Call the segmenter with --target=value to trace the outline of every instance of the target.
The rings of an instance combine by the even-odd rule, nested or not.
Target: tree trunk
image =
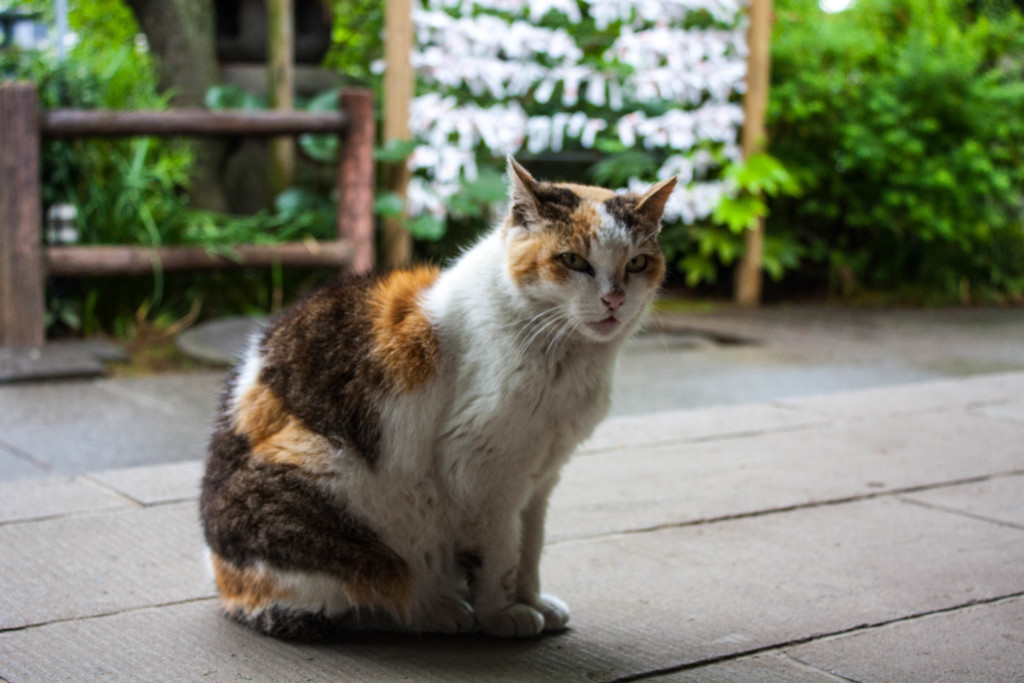
[[[174,107],[203,107],[206,91],[219,80],[215,48],[215,32],[213,4],[210,0],[126,0],[148,40],[151,51],[155,58],[161,90],[172,92],[171,102]],[[196,160],[193,174],[192,203],[202,208],[224,210],[226,203],[221,177],[226,146],[222,141],[204,141],[193,143]]]

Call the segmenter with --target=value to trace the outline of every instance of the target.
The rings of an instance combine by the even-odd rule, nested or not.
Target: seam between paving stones
[[[1000,526],[1014,529],[1024,531],[1024,525],[978,514],[956,508],[934,503],[906,498],[900,497],[901,501],[935,511],[956,515],[979,521],[990,523]]]
[[[113,494],[139,507],[151,507],[163,504],[196,499],[198,496],[194,495],[170,500],[162,500],[149,504],[142,501],[119,489],[114,486],[100,480],[93,478],[93,474],[80,475],[79,479],[93,485],[102,490]]]
[[[132,613],[145,610],[172,607],[194,603],[216,601],[217,597],[213,595],[205,596],[161,603],[135,606],[119,610],[114,610],[107,612],[56,619],[40,622],[5,628],[0,627],[0,639],[7,634],[71,622],[80,622]]]
[[[118,506],[95,508],[58,513],[25,518],[0,521],[0,528],[26,523],[44,522],[65,519],[80,519],[118,514],[123,514],[165,506],[178,505],[185,503],[193,503],[197,501],[197,496],[159,501],[149,504],[143,504],[125,497],[125,504]]]
[[[967,415],[989,419],[995,419],[982,415],[978,415],[971,411],[983,408],[1005,404],[1013,401],[1012,397],[1005,397],[926,407],[909,409],[899,409],[868,414],[856,414],[848,416],[838,415],[834,413],[819,411],[810,405],[796,403],[791,401],[807,400],[804,395],[768,401],[767,405],[778,408],[815,416],[823,419],[830,419],[831,423],[858,423],[885,418],[913,417],[923,415],[962,411]]]
[[[804,670],[835,681],[844,681],[848,683],[863,683],[859,680],[844,676],[803,661],[788,654],[790,653],[778,652],[779,659],[783,659],[795,668]]]
[[[943,614],[953,613],[978,606],[991,605],[1016,600],[1024,597],[1024,591],[994,597],[974,600],[954,605],[875,622],[866,623],[832,632],[811,635],[776,644],[767,645],[687,663],[608,680],[607,683],[629,683],[657,678],[658,677],[764,654],[780,652],[788,648],[800,646],[815,642],[832,640],[862,633],[896,624],[905,623]],[[801,661],[791,657],[792,661]],[[840,680],[855,680],[840,678]]]
[[[30,453],[10,443],[0,439],[0,448],[14,457],[46,472],[52,471],[53,467],[52,464],[42,460]]]
[[[967,484],[979,483],[996,479],[1024,475],[1024,469],[1007,471],[948,481],[919,485],[826,500],[791,505],[678,522],[673,522],[633,529],[617,531],[610,533],[580,536],[549,542],[548,547],[590,542],[611,538],[628,536],[665,530],[702,526],[804,510],[857,503],[880,498],[891,498],[902,500],[901,495]]]
[[[646,442],[638,445],[622,446],[608,446],[591,449],[587,448],[574,455],[574,457],[586,457],[621,452],[626,449],[632,452],[663,448],[668,446],[698,444],[723,440],[753,438],[761,436],[803,431],[830,426],[835,422],[825,419],[819,421],[776,427],[768,427],[761,429],[725,432],[690,438],[684,437],[668,439],[663,441]]]

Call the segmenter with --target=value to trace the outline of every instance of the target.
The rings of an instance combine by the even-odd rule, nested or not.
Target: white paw
[[[542,615],[544,619],[544,624],[543,629],[546,631],[556,631],[564,629],[567,625],[570,618],[570,611],[567,605],[557,597],[551,595],[543,594],[539,598],[534,606]]]
[[[486,617],[481,619],[481,627],[485,633],[501,637],[533,637],[538,635],[545,629],[545,617],[539,610],[522,603],[514,603]]]
[[[432,633],[449,634],[468,633],[476,628],[476,619],[472,607],[465,601],[456,597],[448,597],[441,600],[434,609],[424,620],[420,631]]]

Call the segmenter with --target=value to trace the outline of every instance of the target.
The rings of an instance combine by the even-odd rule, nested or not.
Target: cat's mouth
[[[597,322],[588,323],[588,327],[602,335],[607,335],[617,330],[621,323],[618,319],[613,316],[609,316],[604,319]]]

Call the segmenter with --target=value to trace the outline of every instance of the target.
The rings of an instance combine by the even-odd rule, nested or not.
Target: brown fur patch
[[[253,567],[238,568],[214,553],[210,553],[214,577],[220,593],[221,601],[227,609],[241,609],[247,613],[264,608],[281,599],[287,599],[293,596],[290,591],[281,587],[272,579],[264,573]]]
[[[373,353],[383,368],[386,376],[400,391],[411,391],[431,378],[439,365],[441,357],[439,340],[431,323],[419,305],[419,296],[437,279],[439,272],[436,267],[420,267],[412,270],[394,272],[379,281],[371,295]]]
[[[581,198],[587,200],[597,203],[602,203],[618,195],[615,191],[600,187],[576,184],[572,183],[558,183],[554,186],[564,188],[571,191]]]

